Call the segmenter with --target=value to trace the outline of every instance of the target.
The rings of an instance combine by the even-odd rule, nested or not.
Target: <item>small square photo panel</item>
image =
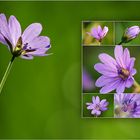
[[[110,45],[114,45],[115,43],[115,39],[114,35],[115,37],[114,28],[114,22],[110,22],[98,21],[83,21],[82,24],[82,45],[87,46],[93,46]]]
[[[113,117],[114,100],[114,96],[115,95],[111,94],[102,95],[98,93],[97,94],[93,93],[87,93],[89,94],[84,94],[83,97],[83,108],[82,112],[83,110],[82,114],[83,112],[83,117],[87,117],[100,118],[104,117],[105,118],[109,118]]]
[[[119,93],[121,94],[115,94],[114,97],[114,117],[117,118],[140,118],[140,94],[131,93],[133,94],[126,93],[128,94],[124,93]]]
[[[124,21],[120,22],[122,21],[118,22],[116,20],[115,27],[115,44],[118,45],[116,44],[120,45],[118,44],[125,46],[123,45],[128,46],[136,46],[140,45],[140,22],[134,21],[122,22]]]

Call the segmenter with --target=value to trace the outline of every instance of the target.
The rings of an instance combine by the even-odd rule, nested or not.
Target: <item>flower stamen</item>
[[[96,110],[100,110],[100,106],[97,104],[95,108]]]
[[[22,52],[22,37],[19,37],[18,41],[17,42],[16,46],[13,51],[13,55],[16,57],[20,56]]]
[[[130,74],[130,72],[126,69],[122,68],[118,71],[119,77],[120,77],[124,80],[128,78]]]

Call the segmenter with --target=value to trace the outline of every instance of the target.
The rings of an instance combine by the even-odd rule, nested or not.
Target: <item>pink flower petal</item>
[[[10,16],[9,21],[9,30],[11,35],[11,39],[12,41],[13,47],[15,47],[19,38],[20,36],[21,38],[21,28],[20,24],[16,18],[15,16]]]
[[[23,33],[22,37],[24,45],[25,44],[31,42],[32,40],[38,36],[39,36],[40,32],[41,34],[42,29],[42,25],[39,23],[34,23],[30,25],[25,29],[25,31]]]
[[[101,53],[99,56],[100,61],[110,67],[116,71],[117,71],[116,64],[117,66],[117,64],[114,58],[113,58],[109,55],[105,53]]]
[[[116,89],[118,86],[120,82],[120,80],[117,80],[113,82],[108,84],[101,88],[100,93],[105,94],[110,92]]]
[[[110,67],[107,67],[107,65],[100,63],[98,63],[94,65],[94,69],[100,73],[106,76],[110,77],[114,77],[118,76],[118,74],[114,69],[110,69]]]
[[[118,65],[120,65],[120,67],[125,68],[126,68],[126,65],[124,64],[123,57],[123,49],[121,45],[116,45],[115,47],[114,54]]]
[[[4,37],[9,40],[12,45],[12,43],[11,36],[8,25],[6,17],[4,14],[0,14],[0,32],[3,36]]]

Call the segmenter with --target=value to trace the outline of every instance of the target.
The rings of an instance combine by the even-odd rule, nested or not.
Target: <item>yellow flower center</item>
[[[121,68],[120,72],[119,70],[119,75],[121,78],[125,80],[126,79],[129,77],[130,73],[127,69]]]

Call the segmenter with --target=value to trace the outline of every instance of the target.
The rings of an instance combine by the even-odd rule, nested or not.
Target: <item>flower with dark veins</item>
[[[49,54],[46,54],[46,53],[51,46],[50,43],[50,39],[46,36],[39,36],[42,30],[42,25],[39,23],[33,23],[27,27],[23,33],[22,33],[20,24],[16,18],[15,16],[10,16],[9,20],[7,21],[6,17],[4,14],[0,14],[0,42],[8,46],[9,49],[13,55],[13,57],[17,57],[20,56],[21,58],[28,59],[33,59],[34,56],[45,56]]]
[[[108,32],[108,27],[105,26],[102,30],[102,28],[99,24],[98,27],[93,27],[91,30],[91,32],[87,32],[87,33],[100,42],[101,42],[104,37],[105,37]]]
[[[121,93],[119,94],[115,94],[114,99],[115,104],[114,107],[115,117],[120,118],[140,118],[140,95],[138,94],[133,94],[135,93],[131,94],[129,93],[127,94]]]
[[[123,52],[123,47],[120,45],[116,45],[114,52],[115,58],[115,59],[109,55],[105,53],[103,53],[99,55],[99,60],[100,58],[101,63],[98,63],[94,65],[95,70],[99,72],[102,76],[98,78],[95,84],[98,87],[102,87],[100,91],[100,93],[108,93],[116,89],[116,92],[119,93],[123,93],[125,89],[125,88],[129,88],[134,84],[134,80],[133,76],[136,74],[136,70],[134,67],[135,58],[130,56],[129,50],[126,47]]]
[[[92,99],[92,103],[86,103],[88,111],[89,110],[91,110],[91,114],[96,116],[100,116],[102,112],[103,112],[109,109],[107,107],[109,103],[108,103],[106,99],[100,100],[99,96],[94,97],[93,95]]]

